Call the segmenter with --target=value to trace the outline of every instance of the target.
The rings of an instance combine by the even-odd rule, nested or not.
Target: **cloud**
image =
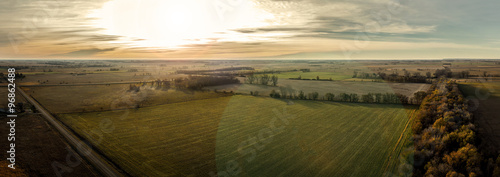
[[[359,20],[362,18],[358,18],[357,20],[346,18],[326,16],[319,16],[313,21],[308,24],[316,26],[316,30],[328,30],[334,32],[358,32],[377,33],[400,34],[407,34],[424,33],[433,32],[437,26],[434,25],[409,25],[404,21],[400,19],[393,19],[385,21],[377,20],[373,19],[363,20]]]
[[[338,41],[354,43],[359,39],[359,35],[366,35],[378,52],[370,52],[382,56],[384,52],[400,50],[396,44],[406,42],[407,55],[416,55],[409,48],[437,42],[450,46],[461,44],[458,48],[468,51],[474,50],[473,46],[491,47],[496,48],[500,43],[500,19],[496,18],[500,13],[497,9],[500,5],[500,1],[494,0],[471,1],[465,0],[444,0],[440,1],[424,0],[419,1],[401,0],[243,0],[250,2],[257,8],[259,25],[238,25],[216,33],[204,39],[192,39],[192,43],[176,48],[170,48],[162,46],[148,47],[148,39],[113,33],[95,26],[96,18],[88,15],[110,0],[58,0],[32,1],[22,0],[14,1],[0,1],[0,55],[5,56],[27,56],[32,57],[41,56],[74,57],[102,56],[113,57],[124,55],[137,57],[157,53],[157,57],[168,57],[167,54],[180,58],[184,56],[192,57],[263,56],[282,56],[289,57],[291,53],[298,57],[328,55],[322,52],[331,52]],[[158,39],[157,35],[151,35],[150,31],[156,31],[154,20],[143,20],[153,25],[146,27],[131,23],[131,27],[137,28],[152,39]],[[136,18],[138,14],[126,13],[126,17],[120,16],[126,23],[129,18]],[[18,52],[14,50],[9,35],[16,37],[14,43],[19,48]],[[170,36],[158,40],[161,46]],[[492,49],[488,49],[490,57],[494,54]],[[446,51],[453,55],[454,48]],[[135,6],[131,6],[126,12],[132,11]],[[378,42],[386,42],[385,45],[376,45]],[[431,49],[419,49],[421,53]],[[391,52],[395,55],[404,53]],[[241,10],[235,7],[234,12]],[[400,3],[394,6],[395,1]]]
[[[259,3],[261,7],[273,13],[277,25],[270,26],[259,28],[248,28],[234,29],[233,31],[237,32],[244,36],[269,34],[271,36],[278,34],[282,35],[276,36],[274,40],[282,40],[301,38],[336,39],[355,40],[358,33],[370,35],[370,40],[392,40],[396,38],[401,39],[413,39],[409,35],[435,32],[438,26],[434,24],[411,24],[405,18],[401,18],[402,13],[407,13],[407,7],[401,4],[398,11],[387,8],[392,1],[388,0],[351,1],[337,0],[320,0],[304,1],[282,0],[260,0]],[[273,40],[273,36],[271,37],[267,39]]]

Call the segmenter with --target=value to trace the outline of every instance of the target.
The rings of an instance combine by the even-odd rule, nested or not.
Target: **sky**
[[[0,5],[0,59],[423,59],[468,58],[495,59],[500,58],[500,8],[500,0],[418,0],[255,0],[45,0],[1,0]]]

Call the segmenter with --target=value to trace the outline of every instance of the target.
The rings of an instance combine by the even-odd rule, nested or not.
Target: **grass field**
[[[288,105],[285,101],[240,96],[236,96],[230,101],[219,126],[216,151],[218,172],[238,171],[228,169],[229,164],[240,167],[241,173],[235,176],[382,176],[387,166],[397,166],[399,161],[388,161],[389,156],[393,155],[395,147],[403,144],[397,144],[408,120],[407,112],[401,106],[389,105],[345,104],[304,101],[295,101],[293,105]],[[272,121],[282,130],[276,131],[269,128]],[[252,151],[256,154],[246,153]]]
[[[332,80],[342,80],[352,78],[352,75],[345,74],[333,72],[306,72],[299,71],[295,72],[283,72],[279,74],[274,74],[276,75],[281,79],[298,78],[300,75],[302,79],[316,79],[316,78],[318,75],[320,79],[327,79],[332,78]]]
[[[486,81],[484,82],[469,82],[465,83],[461,82],[459,86],[462,91],[465,95],[469,96],[480,95],[478,96],[489,94],[495,97],[500,98],[500,82],[494,82]]]
[[[410,130],[405,128],[409,120],[406,109],[397,105],[347,104],[305,101],[296,101],[292,104],[286,101],[263,97],[240,96],[224,97],[155,106],[129,110],[66,114],[58,114],[59,119],[95,145],[122,168],[134,176],[208,176],[208,172],[230,173],[236,176],[381,176],[386,172],[391,173],[400,166],[399,155],[408,144]],[[271,121],[275,126],[283,129],[269,129]],[[255,156],[243,153],[255,151]],[[103,119],[107,128],[102,130]],[[281,118],[288,119],[288,123],[284,123]],[[102,140],[98,135],[102,133]]]
[[[56,72],[50,73],[45,73],[30,75],[26,76],[26,78],[17,81],[17,83],[28,85],[34,85],[41,84],[38,82],[45,82],[45,84],[57,84],[64,83],[71,84],[94,83],[120,82],[137,81],[147,81],[160,79],[160,80],[180,77],[184,77],[184,75],[170,74],[166,71],[162,70],[159,74],[157,70],[152,70],[150,71],[138,72],[108,71],[102,71],[93,73],[89,73],[85,75],[76,75],[68,73],[60,73]],[[152,73],[152,76],[146,75],[142,75],[145,73]],[[74,71],[74,73],[78,73],[78,71]]]
[[[333,93],[337,96],[342,93],[355,93],[359,95],[370,93],[399,93],[412,97],[415,92],[420,91],[426,91],[430,86],[430,84],[412,83],[394,83],[376,82],[366,81],[360,82],[326,81],[298,80],[278,80],[278,86],[289,86],[295,90],[297,95],[300,90],[306,93],[318,92],[321,97],[328,93]],[[278,87],[260,85],[258,84],[232,84],[228,85],[206,87],[211,90],[216,89],[220,91],[224,90],[228,91],[232,90],[236,93],[241,93],[248,94],[252,91],[258,91],[260,95],[267,96],[273,89],[279,91]]]

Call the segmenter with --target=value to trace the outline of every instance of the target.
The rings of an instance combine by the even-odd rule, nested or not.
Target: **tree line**
[[[23,79],[27,76],[21,73],[15,73],[14,76],[15,79]],[[4,73],[0,73],[0,78],[7,78],[5,74]]]
[[[283,87],[279,87],[279,92],[273,89],[269,95],[270,97],[275,98],[293,99],[302,100],[314,100],[337,101],[342,102],[365,103],[369,103],[392,104],[420,104],[427,94],[425,91],[421,91],[414,93],[413,99],[407,96],[399,93],[371,93],[360,95],[353,93],[341,93],[337,95],[333,93],[327,93],[323,96],[320,97],[319,93],[317,92],[306,93],[301,90],[297,92],[291,88]],[[251,95],[254,95],[254,92],[251,92]]]
[[[252,67],[232,67],[228,68],[224,68],[208,70],[177,70],[176,73],[181,74],[200,74],[198,75],[209,74],[207,75],[213,74],[217,72],[232,71],[249,70],[256,70]]]
[[[442,69],[437,69],[434,73],[426,72],[424,76],[419,72],[412,73],[405,69],[401,70],[404,72],[401,74],[397,72],[398,71],[388,74],[384,72],[373,73],[369,73],[354,71],[353,78],[370,79],[380,79],[391,82],[406,83],[430,83],[433,78],[447,77],[448,78],[468,78],[471,76],[469,71],[452,72],[450,68],[446,68]]]
[[[278,84],[278,76],[274,75],[270,76],[266,74],[258,76],[251,74],[252,75],[248,75],[245,80],[245,83],[252,84],[270,85],[275,86]]]
[[[199,90],[203,88],[203,87],[212,86],[241,83],[240,82],[237,78],[233,77],[215,76],[190,76],[186,78],[180,78],[174,79],[174,85],[176,88],[185,89]]]
[[[173,87],[180,89],[201,90],[203,87],[212,86],[241,83],[238,79],[234,77],[214,76],[188,76],[190,77],[171,79],[173,80],[158,80],[147,82],[143,82],[137,85],[132,83],[129,87],[129,90],[137,92],[140,91],[140,87],[149,83],[154,87],[158,88],[169,89]]]
[[[415,150],[414,155],[414,165],[413,176],[500,176],[500,171],[499,167],[500,161],[500,157],[497,157],[496,164],[492,158],[488,160],[484,159],[476,146],[478,142],[478,138],[476,134],[476,128],[473,122],[473,118],[471,114],[468,110],[468,103],[458,89],[456,82],[448,81],[443,77],[435,84],[431,88],[432,92],[424,99],[417,113],[412,126],[414,145]]]

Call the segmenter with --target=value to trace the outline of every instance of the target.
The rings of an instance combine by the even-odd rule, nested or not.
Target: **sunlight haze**
[[[281,0],[208,0],[204,1],[188,0],[179,1],[141,0],[117,0],[69,1],[0,1],[0,58],[49,59],[93,59],[136,58],[171,59],[358,59],[430,59],[453,58],[499,58],[500,48],[499,22],[498,1],[488,0],[470,2],[465,0],[423,1],[372,0],[362,1],[322,0],[301,1]]]

